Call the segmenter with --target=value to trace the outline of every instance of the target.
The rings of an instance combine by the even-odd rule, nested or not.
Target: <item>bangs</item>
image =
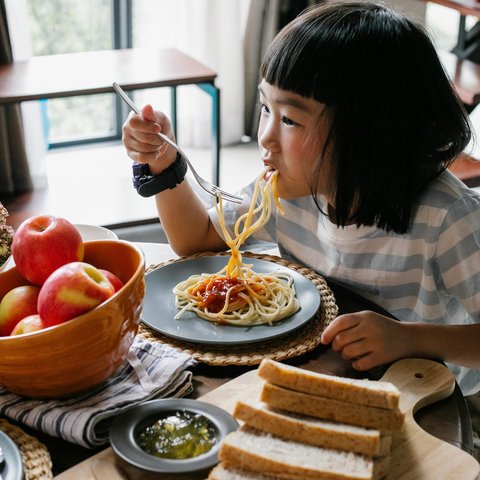
[[[337,4],[329,4],[311,7],[280,31],[272,43],[265,56],[261,66],[260,72],[263,79],[278,88],[291,91],[300,95],[314,99],[329,106],[333,106],[337,100],[352,88],[352,78],[359,80],[358,76],[370,71],[374,72],[379,57],[390,65],[383,68],[392,70],[392,75],[397,75],[397,64],[392,53],[397,51],[397,39],[401,30],[410,28],[401,17],[379,5],[344,2]],[[382,82],[381,78],[372,73],[364,81],[362,88],[373,85],[372,81]]]
[[[299,22],[299,18],[304,18],[304,14],[285,27],[277,36],[266,53],[260,69],[261,77],[270,84],[282,90],[288,90],[305,97],[314,99],[322,103],[330,104],[327,86],[328,82],[328,72],[323,73],[318,65],[329,65],[329,60],[326,56],[326,50],[322,45],[328,42],[319,42],[318,33],[316,24],[309,25]]]

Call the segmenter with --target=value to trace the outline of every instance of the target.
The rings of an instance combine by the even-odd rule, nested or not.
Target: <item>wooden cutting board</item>
[[[405,415],[405,425],[403,431],[394,438],[391,457],[391,472],[386,480],[475,480],[480,473],[480,464],[467,453],[427,433],[416,424],[413,414],[422,407],[448,397],[453,391],[455,382],[450,370],[441,364],[429,360],[417,359],[405,359],[397,362],[390,367],[381,379],[396,385],[401,390],[400,408]],[[202,397],[201,400],[217,405],[230,412],[239,398],[259,398],[262,381],[257,375],[257,371],[253,370],[225,384]],[[58,480],[95,480],[91,467],[103,459],[114,469],[116,460],[113,451],[109,448],[54,478]],[[128,475],[129,480],[165,479],[169,477],[145,473],[132,467],[128,468],[123,463],[122,468]]]

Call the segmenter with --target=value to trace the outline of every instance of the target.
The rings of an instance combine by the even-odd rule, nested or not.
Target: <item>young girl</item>
[[[340,3],[313,7],[284,28],[274,40],[262,64],[259,90],[262,113],[257,135],[263,164],[278,172],[278,191],[286,215],[274,211],[267,225],[255,235],[254,240],[276,242],[282,255],[305,265],[367,297],[394,315],[400,322],[370,311],[341,315],[325,329],[321,340],[350,360],[355,369],[364,370],[405,357],[427,357],[441,359],[450,364],[465,395],[480,389],[480,197],[450,174],[445,168],[466,147],[471,135],[468,118],[452,89],[429,38],[421,28],[389,8],[372,3]],[[155,195],[160,219],[173,248],[180,255],[226,249],[215,210],[207,211],[186,180],[166,188],[162,179],[166,168],[179,162],[174,151],[154,134],[160,131],[172,137],[170,122],[163,114],[146,105],[141,116],[131,115],[124,126],[124,143],[133,161],[148,164],[152,175],[158,174],[160,192]],[[252,184],[243,190],[244,205],[224,202],[225,222],[231,228],[250,203]]]

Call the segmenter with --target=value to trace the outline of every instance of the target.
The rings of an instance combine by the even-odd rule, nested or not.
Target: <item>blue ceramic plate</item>
[[[314,317],[320,306],[320,293],[314,284],[306,277],[293,270],[263,259],[245,257],[244,262],[253,265],[253,269],[258,273],[268,273],[279,270],[288,272],[293,276],[296,296],[300,303],[300,310],[294,314],[272,325],[242,326],[219,325],[200,318],[194,312],[186,312],[179,320],[174,318],[178,312],[173,291],[174,286],[194,274],[209,273],[215,273],[219,271],[227,264],[229,257],[219,255],[193,258],[168,264],[151,272],[146,275],[146,291],[143,308],[142,317],[143,322],[153,329],[167,336],[185,341],[202,344],[215,344],[220,345],[253,343],[267,340],[284,335],[302,326]]]
[[[194,473],[208,470],[218,463],[218,456],[221,440],[229,433],[237,429],[239,425],[230,414],[218,407],[208,403],[190,399],[163,399],[146,402],[129,410],[115,419],[110,430],[110,444],[116,455],[138,468],[152,472],[168,474]],[[216,443],[209,451],[194,458],[177,460],[157,457],[146,452],[139,446],[138,441],[139,434],[148,426],[154,424],[158,419],[167,417],[183,410],[199,414],[207,418],[213,426],[216,433]]]
[[[2,448],[4,455],[4,462],[0,466],[0,473],[3,479],[4,480],[23,480],[24,476],[21,454],[19,449],[12,439],[2,431],[0,431],[0,447]]]

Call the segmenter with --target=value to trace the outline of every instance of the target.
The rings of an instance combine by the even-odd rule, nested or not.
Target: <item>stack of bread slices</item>
[[[302,480],[330,479],[353,480],[382,479],[389,471],[392,432],[402,429],[403,416],[399,409],[400,392],[392,383],[351,379],[313,372],[264,359],[257,372],[265,381],[259,399],[238,400],[233,415],[244,424],[236,431],[231,433],[223,440],[219,454],[221,463],[210,472],[209,480],[264,480],[275,479]]]

